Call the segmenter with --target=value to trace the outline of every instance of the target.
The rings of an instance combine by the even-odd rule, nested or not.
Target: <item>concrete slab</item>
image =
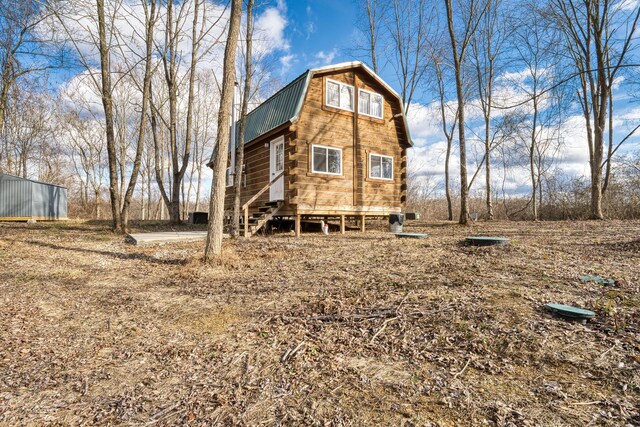
[[[143,245],[176,242],[204,241],[207,235],[207,231],[185,231],[181,232],[155,232],[141,233],[127,234],[133,241],[134,245]],[[228,233],[222,236],[228,238]]]

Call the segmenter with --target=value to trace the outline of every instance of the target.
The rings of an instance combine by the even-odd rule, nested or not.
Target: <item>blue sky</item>
[[[355,0],[271,0],[262,4],[259,0],[256,12],[256,39],[253,45],[273,59],[269,71],[284,85],[309,68],[347,61],[366,59],[353,50],[355,45],[364,39],[357,29],[359,11]],[[408,122],[415,148],[409,152],[409,162],[415,161],[419,168],[419,173],[442,181],[444,168],[444,154],[446,146],[441,130],[432,92],[422,86],[416,92],[409,110]],[[588,169],[588,157],[584,119],[573,111],[564,128],[564,143],[560,165],[568,175],[584,175]],[[616,139],[620,139],[623,131],[628,128],[640,118],[640,105],[622,100],[629,95],[615,88],[617,130]],[[517,192],[529,185],[526,172],[514,170],[510,179],[509,190]],[[468,121],[467,125],[480,133],[477,103],[470,99],[467,115]],[[381,59],[382,65],[381,77],[399,92],[393,69]],[[54,86],[72,79],[79,69],[59,71],[49,82]],[[640,133],[629,140],[622,152],[640,150]],[[480,158],[472,140],[469,144],[469,168],[473,170],[473,161]],[[456,176],[458,155],[454,148],[452,155],[452,175]],[[119,22],[120,30],[127,34],[131,33],[130,23]],[[514,97],[523,96],[505,85],[501,90]],[[217,72],[221,72],[220,64],[214,61],[208,63]],[[509,70],[517,74],[521,69]],[[217,4],[220,9],[224,9],[223,4]],[[220,43],[219,50],[224,48]]]
[[[284,70],[284,79],[288,81],[311,67],[331,63],[353,60],[345,50],[349,48],[354,37],[354,25],[357,13],[357,8],[354,2],[341,0],[305,0],[301,1],[290,1],[286,3],[285,15],[287,20],[285,35],[290,44],[290,55],[293,55],[288,69]]]
[[[359,11],[355,1],[343,0],[279,0],[272,3],[286,20],[283,34],[287,47],[273,53],[280,56],[281,78],[285,84],[309,68],[334,63],[366,59],[359,56],[352,50],[356,40],[361,38],[356,28]],[[432,95],[429,90],[419,89],[415,94],[408,119],[410,128],[416,147],[408,156],[419,162],[424,173],[433,175],[440,179],[443,173],[443,162],[444,142],[438,122],[433,113]],[[579,113],[569,118],[564,129],[564,145],[558,166],[569,175],[583,175],[588,173],[588,156],[584,121]],[[637,104],[626,101],[628,94],[624,91],[614,89],[614,99],[617,103],[616,110],[617,129],[613,139],[619,140],[632,126],[640,112]],[[519,192],[530,185],[524,174],[515,171],[510,187],[512,191]],[[619,153],[636,151],[640,149],[640,133],[630,139]],[[382,68],[380,76],[399,92],[391,67]],[[457,153],[452,153],[453,168],[457,169]],[[469,125],[474,126],[471,112]],[[473,155],[469,160],[471,168],[473,161]]]

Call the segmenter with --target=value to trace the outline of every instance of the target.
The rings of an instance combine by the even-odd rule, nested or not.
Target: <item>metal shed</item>
[[[23,221],[31,219],[40,220],[58,220],[67,218],[67,188],[58,185],[40,182],[11,175],[0,173],[0,221]]]

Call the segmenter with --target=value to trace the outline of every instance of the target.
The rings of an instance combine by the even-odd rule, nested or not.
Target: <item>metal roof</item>
[[[244,141],[246,143],[251,141],[291,120],[297,115],[298,105],[301,99],[303,99],[306,91],[306,78],[310,71],[307,71],[286,86],[249,113],[247,114]]]
[[[247,114],[244,140],[245,144],[250,142],[288,122],[293,124],[299,117],[310,81],[314,74],[326,71],[360,67],[370,75],[387,90],[399,101],[402,112],[402,118],[409,145],[412,145],[402,99],[392,88],[364,63],[356,61],[330,65],[307,70],[256,108]],[[214,161],[216,149],[214,148],[209,164],[210,166]]]
[[[67,189],[68,188],[62,185],[50,183],[22,177],[2,172],[0,172],[0,176],[6,177],[4,179],[8,180],[12,180],[29,181],[33,183],[42,184],[52,186],[54,186]]]

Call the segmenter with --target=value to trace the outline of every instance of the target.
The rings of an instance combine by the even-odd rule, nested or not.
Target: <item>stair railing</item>
[[[254,202],[278,180],[285,173],[282,171],[264,187],[252,197],[242,206],[244,218],[244,234],[245,238],[249,236],[248,232],[249,232],[248,220],[249,212],[249,206]]]

